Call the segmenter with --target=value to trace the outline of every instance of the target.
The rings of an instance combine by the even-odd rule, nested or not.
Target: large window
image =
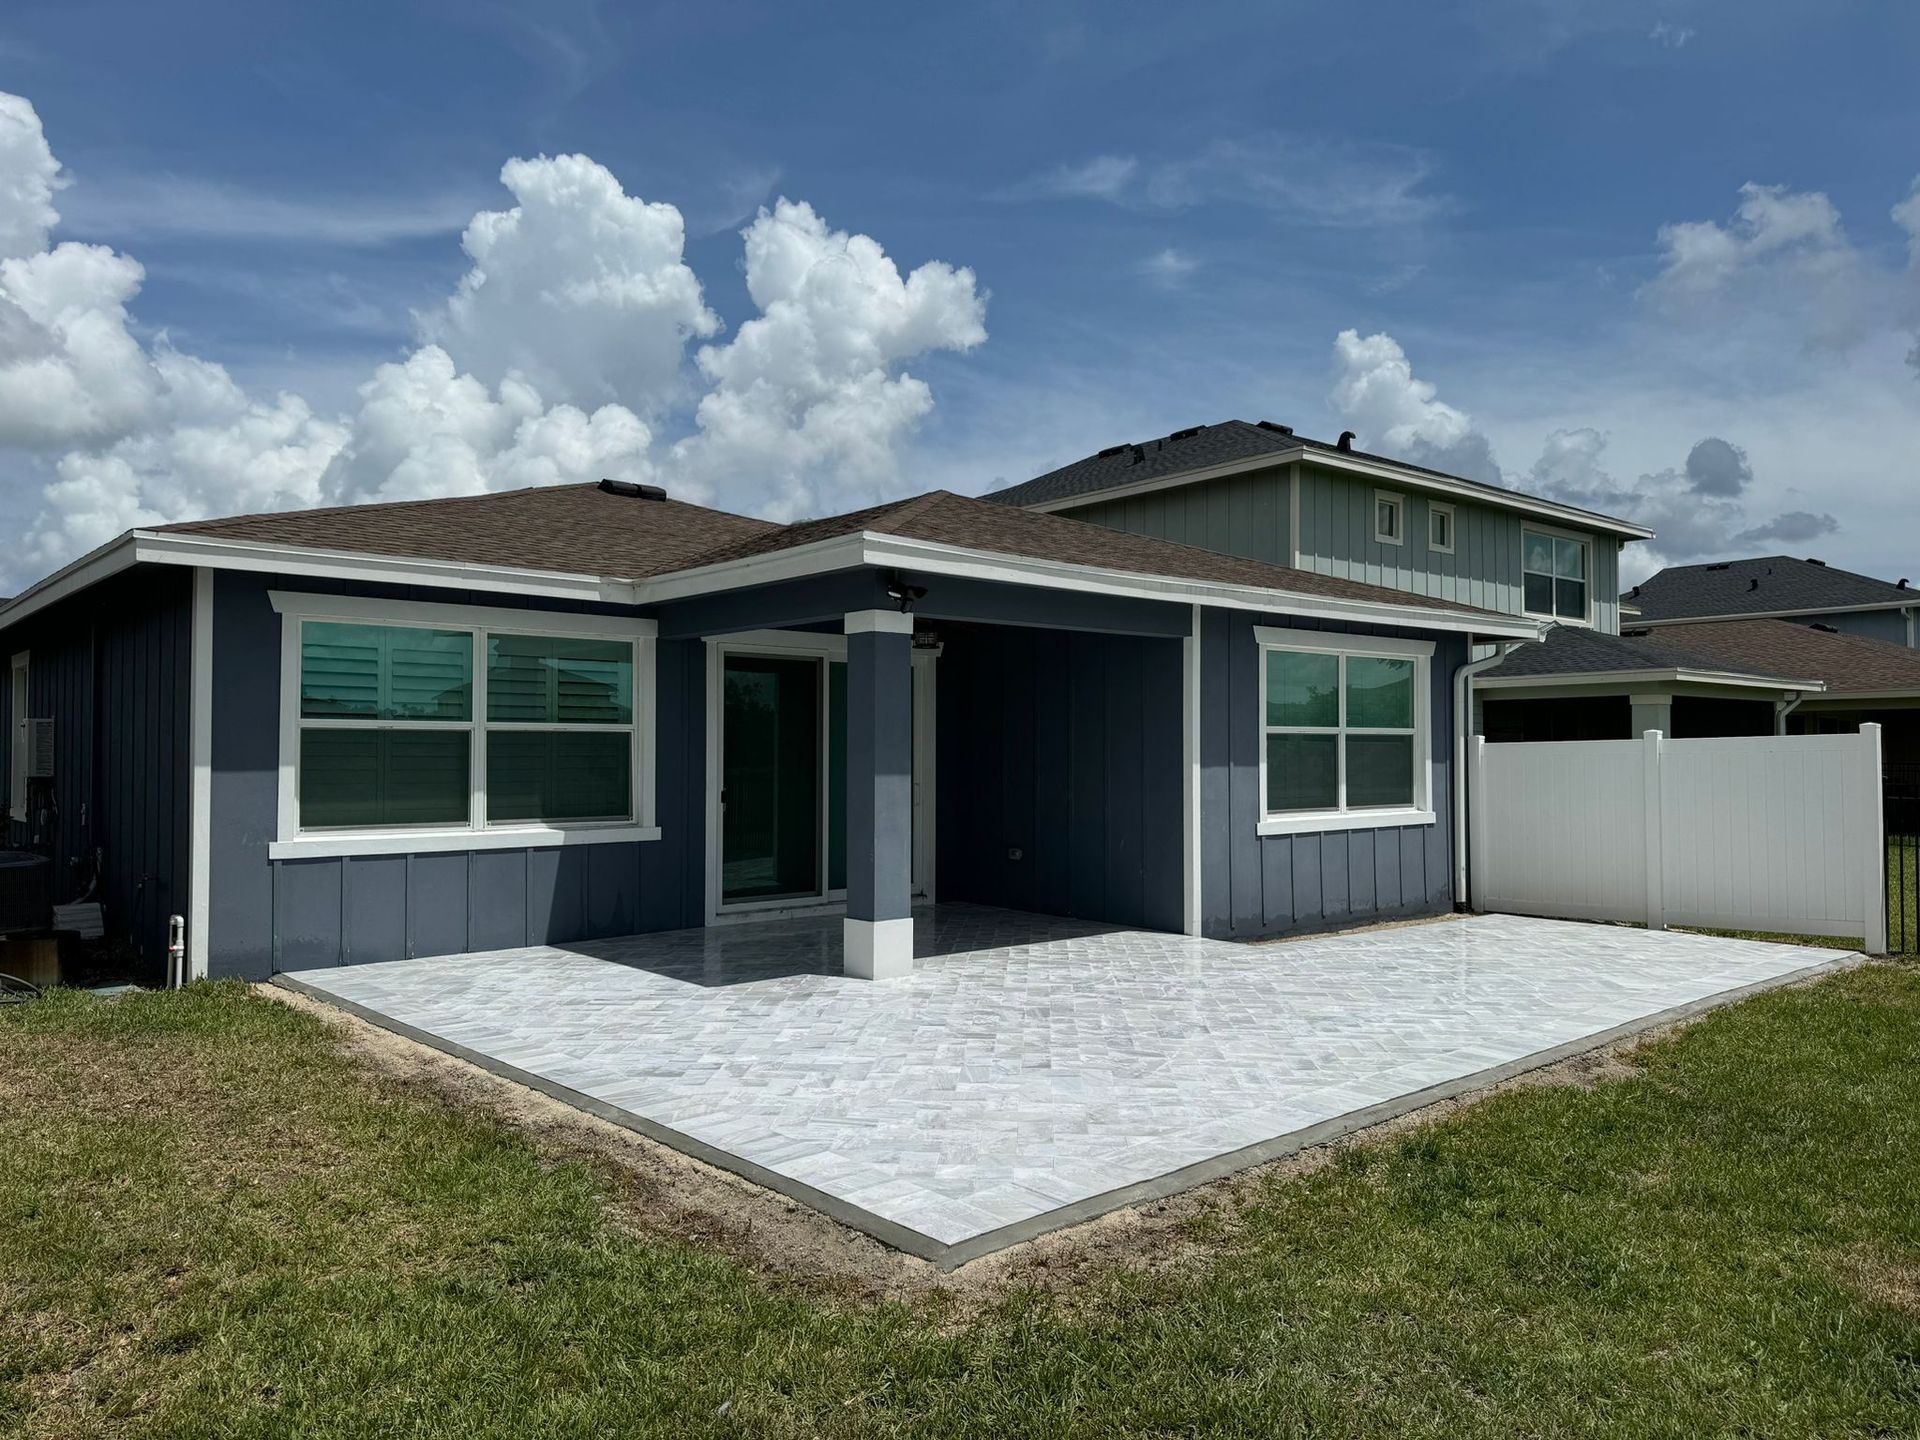
[[[1530,529],[1523,531],[1523,603],[1526,613],[1582,622],[1588,619],[1588,546],[1584,540]]]
[[[1426,716],[1429,704],[1428,675],[1431,643],[1357,637],[1335,639],[1261,628],[1261,752],[1262,834],[1432,821]]]
[[[649,838],[637,830],[650,824],[645,786],[643,703],[651,667],[651,626],[645,622],[275,593],[285,626],[291,718],[283,737],[280,854],[357,853],[356,837],[369,842],[368,853],[447,841],[449,848],[603,838]]]

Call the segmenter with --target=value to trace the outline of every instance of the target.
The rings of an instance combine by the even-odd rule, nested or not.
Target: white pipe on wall
[[[1471,724],[1471,682],[1474,676],[1499,664],[1517,646],[1518,642],[1502,642],[1491,656],[1462,665],[1454,672],[1453,797],[1454,847],[1454,896],[1456,905],[1465,906],[1469,901],[1467,740]]]
[[[169,917],[168,928],[168,962],[167,989],[181,989],[185,984],[186,970],[185,919],[180,915],[176,914]]]

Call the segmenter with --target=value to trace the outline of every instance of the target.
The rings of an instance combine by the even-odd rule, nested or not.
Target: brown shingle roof
[[[160,527],[168,532],[334,550],[639,579],[792,549],[812,542],[867,531],[1024,558],[1083,565],[1137,574],[1256,587],[1298,594],[1494,617],[1498,612],[1239,557],[941,491],[839,515],[785,526],[680,502],[623,497],[587,484],[536,488],[488,495],[241,516]]]
[[[1710,621],[1670,627],[1653,632],[1660,641],[1683,646],[1690,654],[1718,659],[1725,668],[1791,675],[1825,681],[1830,695],[1895,691],[1920,692],[1920,652],[1882,640],[1833,632],[1782,620]]]
[[[1139,574],[1275,589],[1302,595],[1401,605],[1447,612],[1495,616],[1496,611],[1219,553],[1197,547],[1116,530],[1064,516],[1031,511],[943,491],[934,491],[903,501],[795,525],[725,545],[694,562],[700,566],[766,554],[862,531],[929,541],[1011,556],[1090,566]]]
[[[533,488],[482,495],[238,516],[157,527],[163,531],[254,542],[622,578],[642,578],[684,567],[715,546],[782,530],[777,524],[670,499],[662,501],[611,494],[590,483]]]
[[[1743,657],[1737,664],[1729,656],[1688,647],[1684,636],[1665,630],[1651,632],[1631,630],[1617,635],[1580,626],[1556,625],[1541,643],[1519,645],[1500,664],[1483,673],[1485,679],[1592,677],[1640,671],[1686,670],[1723,673],[1771,683],[1787,683],[1818,678],[1811,673],[1782,669],[1774,656]]]

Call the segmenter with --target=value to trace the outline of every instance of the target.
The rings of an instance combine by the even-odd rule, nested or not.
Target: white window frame
[[[27,794],[30,747],[29,724],[30,690],[30,651],[23,651],[12,654],[9,667],[9,695],[8,784],[7,803],[11,820],[24,823],[28,818]]]
[[[1373,529],[1375,542],[1403,546],[1405,542],[1407,506],[1405,496],[1400,493],[1377,489],[1373,493]],[[1395,518],[1394,522],[1397,533],[1389,534],[1382,531],[1380,523],[1382,505],[1390,505]]]
[[[1595,602],[1595,565],[1597,550],[1592,536],[1576,531],[1525,520],[1520,529],[1520,609],[1526,615],[1553,620],[1563,624],[1583,626],[1591,624]],[[1526,566],[1526,537],[1529,532],[1575,541],[1582,545],[1586,555],[1585,564],[1586,606],[1583,614],[1575,617],[1557,615],[1552,612],[1531,611],[1525,608],[1525,577],[1530,573]]]
[[[1457,533],[1457,522],[1455,508],[1452,504],[1430,501],[1427,506],[1428,522],[1427,546],[1433,552],[1451,555],[1455,553]],[[1440,517],[1445,517],[1447,538],[1444,543],[1435,539],[1435,520]]]
[[[281,617],[282,645],[277,839],[268,846],[270,859],[384,855],[649,841],[661,838],[655,812],[656,672],[657,623],[646,619],[273,591],[269,600]],[[473,636],[473,698],[468,721],[406,721],[408,728],[464,730],[470,732],[470,811],[465,826],[304,830],[299,826],[298,765],[300,733],[309,728],[368,728],[365,720],[301,718],[301,634],[307,622],[464,630]],[[560,639],[579,638],[628,640],[633,644],[633,716],[630,726],[592,727],[628,731],[631,743],[632,815],[613,821],[486,822],[487,637],[507,633]],[[549,730],[551,724],[493,723],[496,729]]]
[[[1433,642],[1386,637],[1323,634],[1270,627],[1254,627],[1259,648],[1257,717],[1259,836],[1339,831],[1436,824],[1433,797],[1436,792],[1431,732]],[[1345,661],[1352,657],[1414,660],[1413,795],[1410,806],[1348,808],[1345,793],[1345,737],[1349,734],[1407,734],[1403,729],[1349,731],[1346,725]],[[1267,735],[1271,733],[1332,733],[1341,738],[1337,746],[1336,806],[1330,810],[1267,812]],[[1337,655],[1341,658],[1338,725],[1330,730],[1326,727],[1269,726],[1266,720],[1267,660],[1274,651]]]

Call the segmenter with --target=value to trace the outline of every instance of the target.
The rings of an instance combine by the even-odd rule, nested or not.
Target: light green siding
[[[1428,547],[1428,497],[1416,491],[1303,464],[1298,467],[1298,555],[1288,531],[1294,511],[1289,494],[1293,471],[1283,466],[1079,507],[1067,512],[1076,518],[1235,555],[1352,579],[1506,613],[1522,611],[1521,533],[1528,523],[1517,513],[1459,498],[1450,502],[1455,513],[1455,542],[1451,555]],[[1605,632],[1618,633],[1618,541],[1605,535],[1589,534],[1591,565],[1589,585],[1592,623]],[[1405,539],[1399,546],[1374,540],[1372,503],[1376,489],[1398,494],[1405,499]],[[1563,526],[1545,526],[1563,533],[1583,533]]]
[[[1202,547],[1223,553],[1283,565],[1290,563],[1285,469],[1273,469],[1154,491],[1145,494],[1076,508],[1068,512],[1072,517],[1135,533]]]

